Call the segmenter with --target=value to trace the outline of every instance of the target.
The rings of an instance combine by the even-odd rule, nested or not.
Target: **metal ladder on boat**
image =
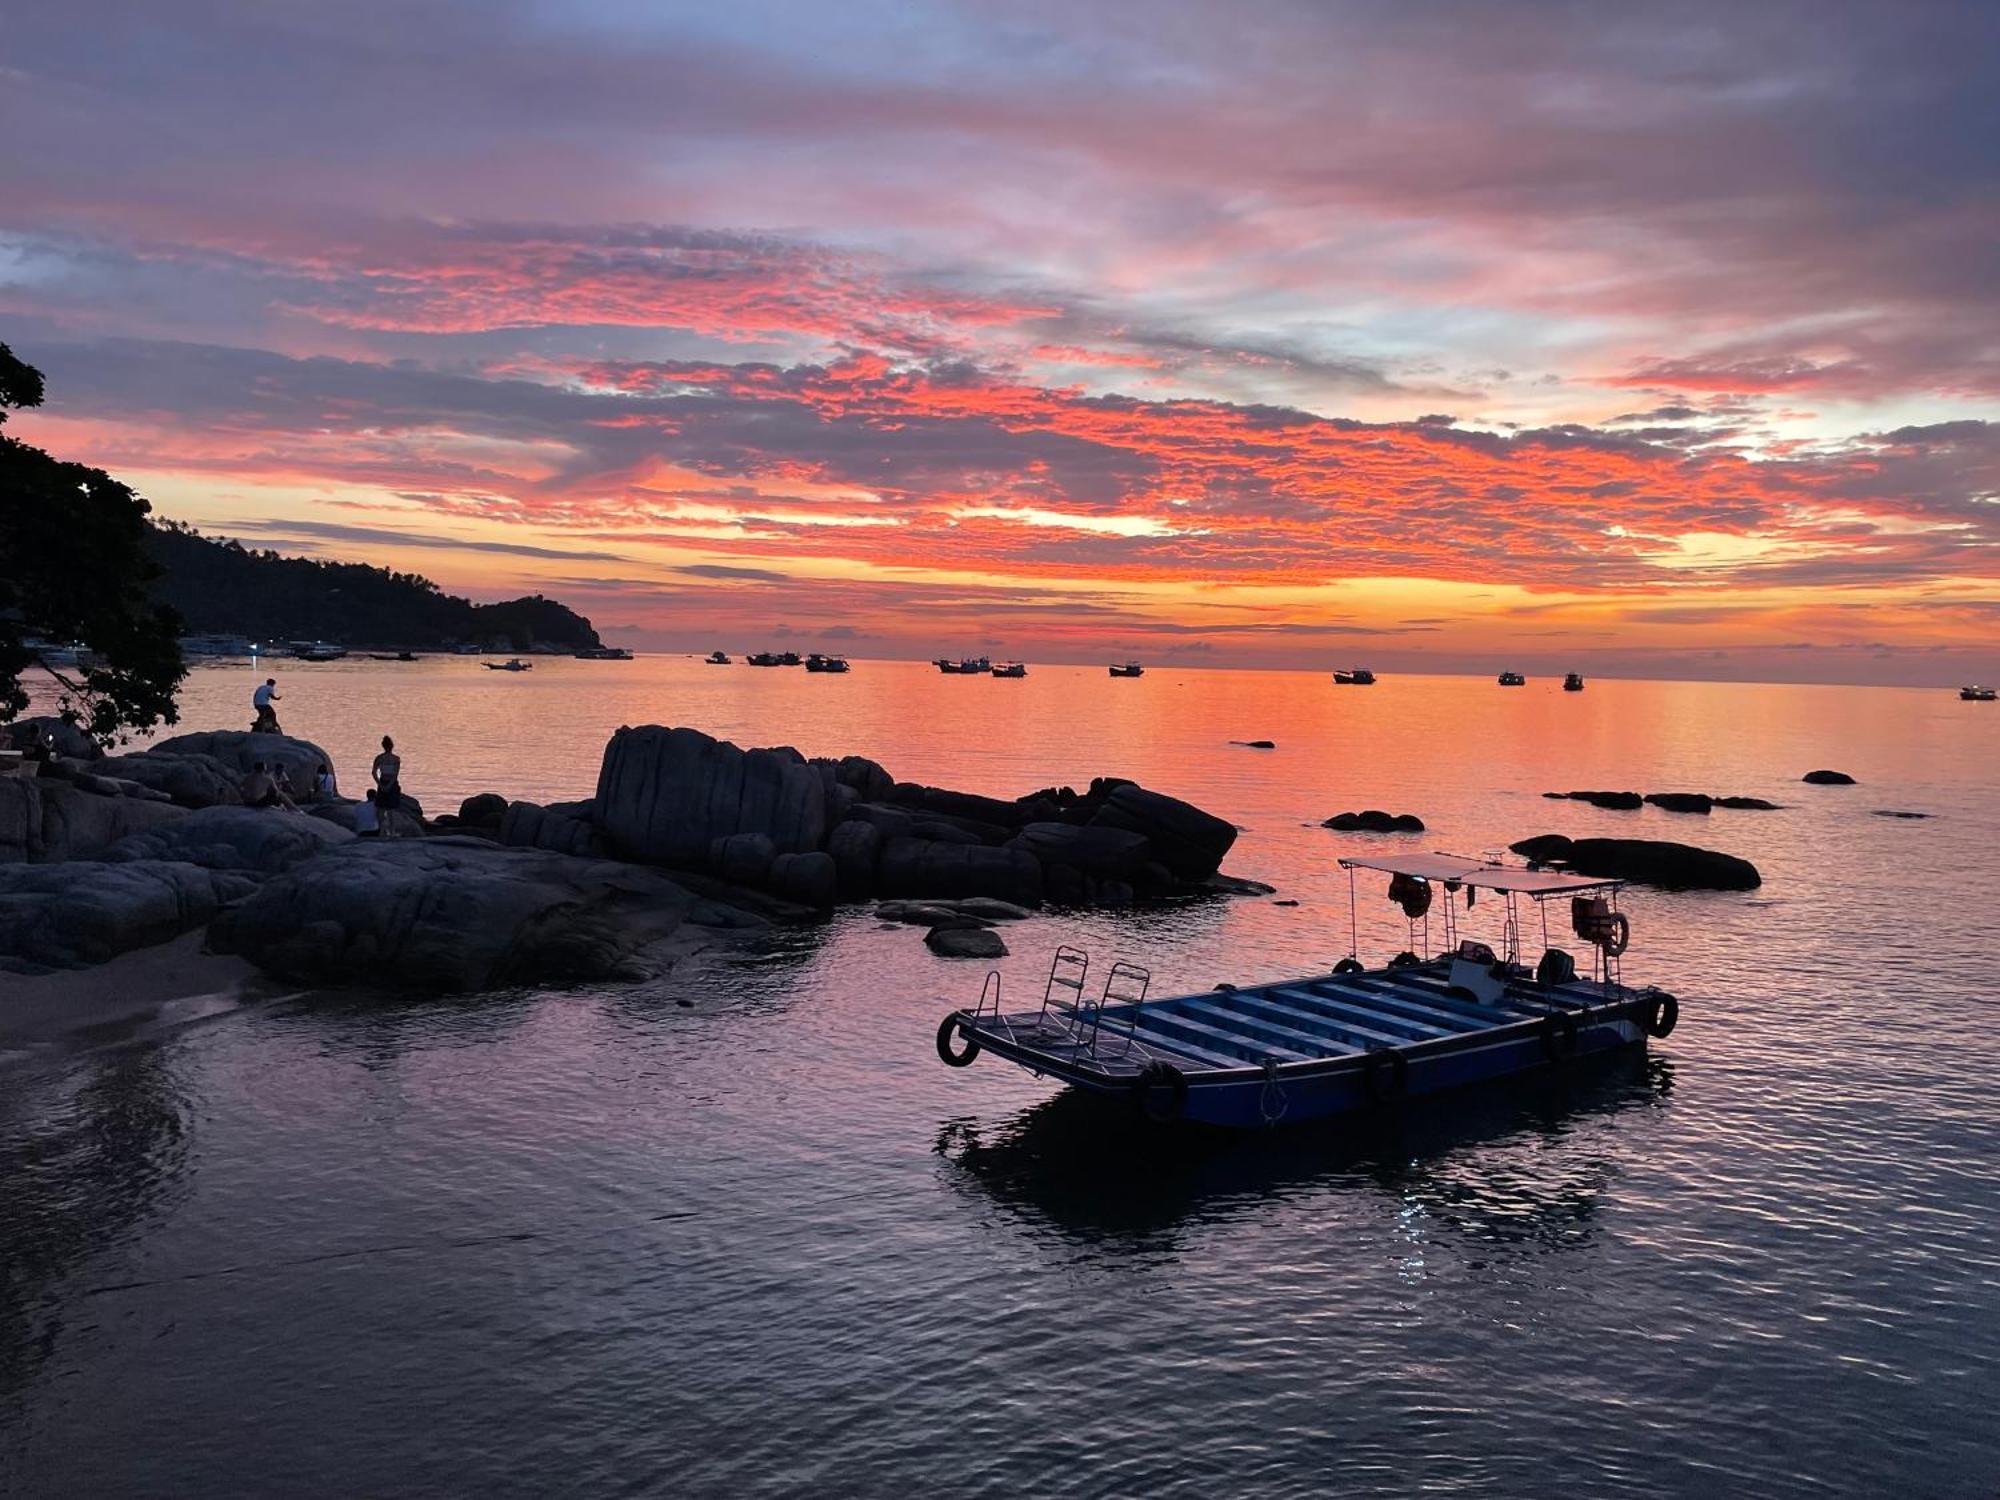
[[[1129,1005],[1132,1009],[1121,1030],[1114,1022],[1112,1036],[1123,1038],[1117,1056],[1123,1057],[1131,1051],[1137,1040],[1137,1018],[1150,987],[1150,970],[1124,961],[1116,961],[1111,967],[1099,997],[1088,1009],[1089,1040],[1086,1049],[1094,1056],[1099,1056],[1103,1030],[1103,1012],[1107,1005]],[[1079,1012],[1078,1041],[1082,1042],[1083,1014]]]
[[[1087,952],[1069,945],[1059,945],[1052,960],[1037,1024],[1037,1031],[1045,1034],[1049,1031],[1052,1008],[1055,1016],[1055,1030],[1072,1041],[1080,1041],[1081,1016],[1086,1004],[1084,990],[1090,962]],[[1057,989],[1068,991],[1071,998],[1067,1003],[1055,999]]]

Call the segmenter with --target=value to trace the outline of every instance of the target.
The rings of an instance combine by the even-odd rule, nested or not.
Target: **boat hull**
[[[1156,1120],[1178,1119],[1224,1128],[1253,1128],[1334,1118],[1473,1086],[1540,1073],[1636,1047],[1672,1028],[1674,1002],[1660,992],[1574,982],[1531,994],[1520,980],[1492,1009],[1444,986],[1444,971],[1429,965],[1420,975],[1330,977],[1106,1008],[1100,1021],[1072,1010],[1008,1015],[978,1010],[952,1012],[940,1028],[939,1049],[949,1063],[970,1061],[951,1046],[967,1044],[1084,1091],[1104,1095]],[[1342,1039],[1319,1055],[1305,1055],[1315,1025]]]

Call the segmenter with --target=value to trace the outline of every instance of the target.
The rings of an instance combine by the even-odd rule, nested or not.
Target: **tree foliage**
[[[16,717],[29,703],[20,675],[41,659],[26,643],[33,638],[88,647],[87,666],[69,667],[42,662],[59,687],[58,711],[104,744],[125,732],[176,721],[175,692],[185,673],[178,645],[179,617],[149,593],[158,571],[148,549],[150,505],[102,470],[63,461],[0,431],[0,722]],[[0,342],[0,425],[9,409],[40,405],[43,377]]]
[[[444,593],[432,579],[366,564],[290,556],[204,536],[184,524],[169,521],[153,526],[149,545],[162,572],[154,596],[178,609],[192,631],[243,636],[258,641],[321,640],[355,646],[430,649],[466,642],[523,651],[538,643],[574,649],[600,644],[589,620],[541,595],[483,605]]]

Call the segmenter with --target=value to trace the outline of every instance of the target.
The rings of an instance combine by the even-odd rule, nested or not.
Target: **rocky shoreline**
[[[284,765],[294,786],[307,786],[330,757],[311,741],[237,730],[177,736],[132,754],[102,758],[84,738],[50,720],[6,726],[16,744],[53,741],[55,753],[29,775],[0,776],[0,968],[18,973],[86,967],[200,931],[210,953],[239,955],[283,981],[458,991],[645,978],[713,938],[820,918],[842,904],[880,899],[901,903],[901,920],[924,922],[934,952],[1003,952],[991,924],[1045,904],[1098,907],[1213,895],[1266,894],[1269,888],[1218,874],[1236,828],[1190,804],[1115,777],[1034,792],[1012,801],[901,781],[865,757],[809,759],[791,748],[744,749],[685,727],[620,728],[606,746],[594,798],[549,806],[484,792],[428,823],[408,797],[387,838],[357,836],[351,799],[309,802],[298,811],[244,807],[238,786],[254,763]]]

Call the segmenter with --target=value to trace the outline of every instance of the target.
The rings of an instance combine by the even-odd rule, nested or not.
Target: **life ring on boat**
[[[1413,921],[1424,916],[1432,905],[1433,893],[1429,881],[1399,872],[1393,875],[1388,890],[1389,899],[1399,905],[1407,917]]]
[[[1659,990],[1653,990],[1642,1023],[1646,1033],[1655,1038],[1665,1038],[1674,1030],[1678,1019],[1678,1000],[1670,993]]]
[[[1387,967],[1391,969],[1395,969],[1418,966],[1422,961],[1412,952],[1406,950],[1399,953],[1389,961]]]
[[[1189,1086],[1184,1074],[1177,1066],[1155,1059],[1140,1071],[1134,1082],[1134,1095],[1140,1110],[1148,1120],[1163,1124],[1178,1120],[1185,1110]]]
[[[980,1044],[965,1025],[960,1012],[954,1012],[943,1018],[936,1035],[936,1047],[939,1056],[946,1064],[955,1067],[969,1066],[981,1052]],[[963,1037],[965,1045],[962,1051],[955,1051],[952,1045],[954,1034]]]
[[[1540,1028],[1540,1032],[1545,1052],[1550,1060],[1561,1060],[1575,1054],[1578,1043],[1578,1028],[1574,1017],[1566,1012],[1555,1012],[1546,1016]]]
[[[1350,956],[1339,961],[1334,967],[1332,972],[1336,974],[1356,973],[1363,972],[1364,966],[1357,958]]]
[[[1612,912],[1605,921],[1606,933],[1598,944],[1609,957],[1620,957],[1628,948],[1630,937],[1630,922],[1623,912]]]
[[[1408,1067],[1407,1060],[1401,1052],[1386,1048],[1377,1048],[1369,1052],[1364,1069],[1364,1081],[1369,1098],[1374,1103],[1386,1103],[1400,1097],[1406,1092]]]

